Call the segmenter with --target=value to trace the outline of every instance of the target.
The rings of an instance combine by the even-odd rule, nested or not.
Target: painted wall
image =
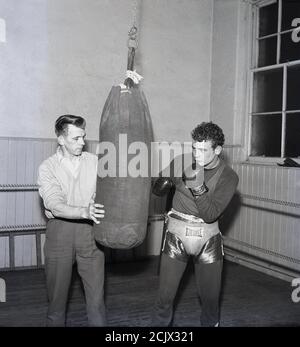
[[[6,43],[0,43],[0,115],[1,119],[0,136],[15,137],[54,138],[53,125],[58,115],[68,113],[84,115],[88,122],[87,131],[89,140],[97,140],[101,112],[111,86],[123,82],[127,61],[127,33],[132,24],[134,0],[0,0],[1,17],[6,21]],[[212,9],[214,0],[137,0],[140,5],[137,15],[140,43],[136,57],[136,68],[144,77],[143,86],[151,111],[156,140],[181,141],[189,140],[190,129],[197,123],[209,119]]]
[[[212,57],[211,88],[211,113],[210,118],[223,128],[226,139],[226,143],[230,145],[245,145],[245,117],[247,101],[247,73],[249,65],[248,58],[248,44],[247,46],[250,15],[250,6],[246,2],[238,0],[214,0],[213,15],[213,34]]]

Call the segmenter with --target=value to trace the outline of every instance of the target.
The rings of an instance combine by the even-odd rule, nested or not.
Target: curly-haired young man
[[[219,326],[219,300],[221,285],[221,278],[223,262],[223,249],[222,238],[218,224],[218,220],[231,200],[236,190],[238,182],[238,175],[219,157],[225,140],[222,129],[217,125],[211,122],[203,122],[192,131],[193,147],[193,163],[185,169],[183,173],[179,175],[173,172],[169,178],[159,177],[154,184],[153,192],[160,196],[173,186],[175,190],[171,211],[167,214],[166,230],[160,266],[160,275],[158,296],[155,305],[152,326],[167,326],[171,324],[173,313],[173,304],[179,284],[185,270],[188,260],[192,257],[194,264],[197,289],[202,308],[201,321],[202,326]]]

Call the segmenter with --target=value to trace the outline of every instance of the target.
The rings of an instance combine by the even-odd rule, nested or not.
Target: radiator
[[[295,168],[277,167],[266,165],[261,165],[237,163],[231,165],[240,178],[238,192],[220,224],[224,226],[223,230],[225,250],[230,254],[235,252],[236,256],[247,259],[252,263],[256,261],[258,266],[262,266],[266,269],[272,269],[271,275],[275,268],[283,268],[279,272],[283,269],[285,273],[294,276],[300,273],[300,170]]]

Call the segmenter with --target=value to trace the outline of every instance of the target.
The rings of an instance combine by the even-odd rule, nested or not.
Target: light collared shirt
[[[82,152],[82,154],[73,160],[63,156],[63,154],[59,146],[56,153],[44,161],[40,166],[38,170],[38,177],[39,193],[43,200],[45,208],[45,213],[48,218],[54,218],[53,211],[56,205],[61,203],[77,207],[87,207],[95,195],[96,190],[97,170],[98,159],[96,155],[88,152]]]

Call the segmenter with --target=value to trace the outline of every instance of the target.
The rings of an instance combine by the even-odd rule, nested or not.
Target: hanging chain
[[[134,84],[138,84],[139,82],[142,78],[134,69],[133,71],[134,66],[134,62],[135,52],[138,46],[137,27],[137,23],[138,1],[140,0],[132,0],[132,26],[129,31],[128,34],[128,39],[127,43],[128,51],[127,70],[126,75],[126,79],[124,82],[125,87],[126,91],[133,87]]]
[[[133,20],[132,23],[132,27],[137,27],[137,20],[138,4],[138,0],[131,0],[133,1],[132,12],[132,16]]]
[[[128,40],[127,44],[128,48],[133,48],[137,49],[138,45],[137,30],[138,32],[137,25],[137,19],[138,5],[138,1],[140,0],[132,0],[132,26],[129,31],[128,34]]]

